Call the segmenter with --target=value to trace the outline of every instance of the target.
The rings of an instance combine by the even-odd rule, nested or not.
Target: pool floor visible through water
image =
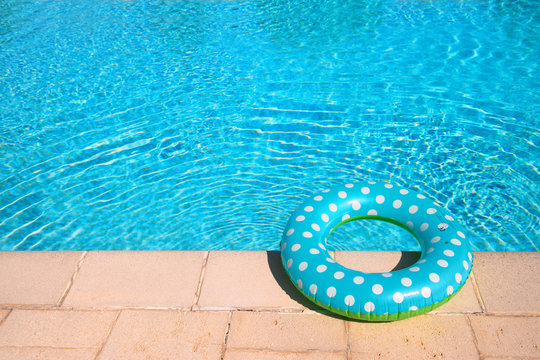
[[[187,249],[276,250],[288,217],[306,196],[324,188],[357,180],[387,181],[419,191],[439,201],[466,227],[474,250],[537,251],[540,246],[540,175],[538,168],[540,83],[538,74],[540,1],[536,0],[504,2],[314,1],[156,1],[70,0],[59,3],[33,0],[4,0],[0,5],[0,245],[0,250]],[[409,240],[400,235],[372,237],[381,227],[368,223],[359,231],[340,230],[331,236],[336,248],[352,250],[375,249],[400,250],[409,248]]]

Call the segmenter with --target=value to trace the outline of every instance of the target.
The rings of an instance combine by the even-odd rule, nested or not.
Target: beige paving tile
[[[480,359],[475,347],[472,332],[464,315],[445,316],[441,315],[422,315],[409,319],[387,323],[368,323],[350,322],[350,344],[353,359],[410,359],[414,360],[421,359],[457,359],[461,360]]]
[[[23,347],[24,348],[0,347],[0,359],[5,360],[84,360],[94,360],[96,355],[97,355],[98,349],[67,349]]]
[[[103,342],[116,315],[116,312],[88,311],[39,310],[13,310],[0,327],[0,346],[41,347],[91,348],[98,348]]]
[[[76,269],[76,266],[83,252],[0,252],[0,298],[0,304],[25,305],[54,305],[59,301]]]
[[[10,310],[0,310],[0,325],[2,322],[8,314],[9,314]]]
[[[473,270],[481,296],[488,312],[507,313],[523,312],[528,313],[540,313],[540,291],[537,290],[540,283],[540,252],[480,252],[475,254]]]
[[[392,271],[397,266],[401,266],[405,267],[415,262],[419,255],[417,252],[407,252],[393,251],[334,251],[334,259],[339,263],[349,268],[365,272],[385,272]]]
[[[482,310],[475,293],[471,278],[469,278],[466,283],[459,292],[452,297],[449,301],[438,308],[432,311],[431,314],[442,313],[478,313],[482,311]]]
[[[107,252],[89,252],[84,261],[71,289],[62,305],[70,307],[190,307],[193,302],[199,280],[205,253],[198,251],[122,251],[118,252],[111,251]]]
[[[347,356],[346,352],[337,352],[333,353],[325,352],[279,352],[260,350],[236,350],[227,350],[224,360],[346,360]]]
[[[202,308],[289,308],[302,309],[306,306],[312,306],[309,302],[292,284],[282,267],[279,252],[247,251],[212,251],[209,256],[198,306]]]
[[[131,310],[122,312],[103,351],[99,357],[100,360],[107,359],[115,360],[120,359],[199,359],[220,359],[223,351],[224,342],[229,316],[228,312],[198,312]]]
[[[470,321],[478,342],[478,346],[482,354],[488,356],[529,357],[536,357],[540,358],[540,317],[522,317],[500,316],[492,316],[470,315]]]
[[[228,349],[238,348],[245,349],[267,349],[267,350],[288,352],[318,350],[323,352],[346,351],[346,334],[344,321],[325,315],[316,314],[261,312],[234,312],[231,323],[228,340]]]

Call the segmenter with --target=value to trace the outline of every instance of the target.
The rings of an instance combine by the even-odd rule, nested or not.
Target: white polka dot
[[[461,242],[457,239],[451,239],[451,243],[455,245],[460,246],[461,244]]]
[[[309,289],[311,293],[311,294],[315,295],[317,292],[317,286],[316,284],[312,284]]]
[[[370,215],[375,216],[377,215],[377,211],[373,209],[369,210],[367,214]]]
[[[412,229],[414,225],[412,221],[407,221],[406,226],[410,228],[411,229]]]
[[[330,205],[329,203],[329,208],[332,212],[336,212],[337,211],[337,207],[336,204],[331,203]]]
[[[379,284],[375,284],[374,286],[373,284],[372,290],[374,294],[378,295],[382,293],[383,291],[383,287]]]
[[[408,194],[409,191],[405,189],[401,189],[400,192],[403,196],[404,195]]]
[[[414,205],[413,205],[409,207],[409,213],[412,214],[416,213],[418,210],[418,206]]]
[[[390,273],[382,273],[383,278],[384,277],[388,277],[386,278],[391,277],[392,277],[392,274]]]
[[[318,224],[312,224],[311,226],[313,230],[318,231],[320,231],[320,228]]]
[[[346,214],[344,216],[343,214],[342,221],[344,221],[350,218],[350,215]]]
[[[393,187],[393,185],[391,184],[385,184],[384,186],[389,189]]]
[[[428,260],[424,259],[419,260],[417,263],[420,264],[424,263]]]
[[[402,205],[402,201],[400,200],[395,200],[393,203],[393,207],[397,209],[401,207]]]
[[[447,289],[447,294],[450,295],[452,294],[454,290],[452,286],[448,286]]]
[[[292,258],[291,260],[290,258],[287,262],[287,268],[290,268],[292,266],[293,262]]]
[[[312,233],[305,231],[307,232],[303,232],[303,237],[307,238],[311,238],[312,237]]]
[[[325,246],[321,243],[318,244],[318,245],[322,250],[326,250]]]
[[[412,285],[412,280],[409,278],[405,278],[407,277],[401,279],[401,281],[402,285],[408,287]]]
[[[355,301],[354,297],[351,295],[347,295],[344,300],[344,301],[347,306],[351,306],[354,305]]]
[[[451,250],[445,250],[443,251],[444,255],[445,255],[449,257],[453,257],[454,256],[454,252]]]
[[[311,206],[307,206],[303,209],[307,212],[312,212],[314,208]]]
[[[434,248],[430,248],[427,250],[427,254],[428,254],[432,253],[435,249]]]
[[[458,236],[459,236],[464,239],[465,239],[465,235],[460,231],[457,231]]]
[[[338,196],[343,199],[345,199],[347,197],[347,193],[344,191],[340,191],[339,193],[338,191]]]
[[[448,228],[448,224],[444,223],[440,223],[438,226],[438,229],[441,230],[446,230]]]
[[[428,223],[423,223],[420,228],[421,231],[424,231],[428,229],[429,225]]]
[[[305,216],[301,215],[297,217],[296,220],[296,221],[300,222],[304,220],[305,220]]]
[[[467,254],[470,261],[472,261],[472,257],[473,259],[471,252],[467,252],[469,253]]]
[[[321,213],[321,218],[324,222],[328,222],[329,221],[329,217],[328,215],[323,213],[322,215]]]
[[[320,251],[318,249],[314,248],[313,248],[309,250],[310,253],[315,255],[320,253]]]
[[[353,209],[355,210],[359,210],[361,207],[360,202],[357,200],[355,200],[350,202],[352,206]]]
[[[375,308],[375,307],[374,303],[370,302],[366,302],[364,306],[364,310],[369,313],[369,312],[373,312]]]
[[[433,204],[438,207],[441,207],[441,205],[435,201],[434,200]]]
[[[354,276],[353,282],[356,284],[362,284],[364,282],[364,278],[361,276],[356,276],[355,278]]]
[[[428,298],[430,297],[431,293],[431,289],[428,287],[424,287],[421,289],[421,293],[423,297]]]
[[[448,267],[448,262],[444,260],[438,260],[437,263],[439,266],[444,267]]]
[[[412,266],[409,270],[413,272],[417,272],[421,269],[419,267],[415,266],[413,268]]]
[[[325,271],[326,271],[327,267],[326,265],[318,265],[316,269],[317,271],[317,272],[321,273]]]
[[[404,298],[403,294],[401,292],[397,292],[393,294],[393,298],[394,302],[399,304],[399,303],[403,302]]]
[[[317,201],[321,201],[323,198],[323,197],[319,195],[313,198],[315,199],[313,200]]]
[[[365,194],[369,194],[370,190],[368,187],[363,187],[361,190],[362,193]]]
[[[307,262],[303,262],[299,264],[299,269],[300,271],[304,271],[308,266],[308,263]]]
[[[331,298],[335,296],[336,295],[336,291],[335,287],[329,287],[327,290],[327,295]]]
[[[331,190],[329,189],[325,189],[321,191],[324,193],[327,193]]]
[[[374,181],[368,181],[368,184],[372,184],[373,185],[377,183]]]
[[[435,236],[437,237],[433,237],[431,240],[431,243],[438,243],[436,242],[440,241],[441,238],[439,236]]]
[[[302,281],[300,278],[297,282],[298,287],[301,289],[302,289],[303,285]]]
[[[468,265],[467,261],[464,260],[463,263],[463,268],[464,266],[465,270],[468,270],[469,268],[469,263]]]
[[[287,243],[285,242],[283,242],[281,247],[281,251],[284,251],[287,245]]]
[[[338,279],[342,279],[344,277],[344,273],[339,271],[334,273],[334,278],[340,280]]]
[[[415,311],[419,309],[415,306],[411,306],[409,309],[409,311]]]
[[[426,214],[433,214],[437,212],[437,210],[433,208],[428,208],[426,212],[428,213]]]
[[[292,235],[294,233],[294,229],[289,229],[286,234],[288,236]]]
[[[292,251],[294,252],[300,249],[301,245],[299,244],[294,244],[291,248]]]
[[[429,278],[432,282],[437,283],[439,282],[440,278],[438,274],[434,273],[430,273],[429,276]]]
[[[446,219],[450,221],[454,221],[454,218],[453,217],[449,215],[445,215],[445,219]]]
[[[462,275],[460,273],[456,273],[455,275],[455,279],[458,284],[461,283],[462,279]]]
[[[353,188],[354,185],[350,183],[349,183],[344,186],[348,188]]]
[[[421,194],[417,194],[417,197],[420,199],[425,199],[426,197],[425,196]]]
[[[328,258],[327,256],[326,261],[331,263],[335,263],[335,260],[329,257]]]
[[[382,195],[378,195],[376,198],[376,202],[379,204],[380,204],[384,203],[385,199],[386,198]]]

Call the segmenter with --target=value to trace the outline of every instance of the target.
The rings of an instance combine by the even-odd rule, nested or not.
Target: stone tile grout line
[[[233,311],[230,311],[229,314],[228,321],[224,338],[222,353],[220,359],[220,360],[224,360],[226,354],[227,348],[227,344],[230,330],[232,321]]]
[[[209,251],[206,251],[204,255],[203,262],[200,274],[197,288],[195,293],[193,302],[191,307],[191,311],[194,311],[194,307],[198,305],[198,303],[202,289],[202,285],[204,280],[205,273],[210,253]]]
[[[119,311],[118,311],[110,326],[106,335],[100,347],[97,352],[95,357],[94,360],[98,360],[98,359],[101,355],[107,343],[108,342],[114,328],[115,327],[122,312],[122,310],[121,310]]]
[[[64,301],[72,287],[75,280],[85,259],[88,252],[84,251],[81,256],[76,266],[75,270],[62,295],[56,304],[57,309],[58,308],[62,306]]]
[[[10,309],[6,315],[2,318],[0,320],[0,326],[2,326],[2,325],[10,315],[13,311],[13,309]]]
[[[346,340],[346,352],[347,360],[351,360],[352,358],[351,350],[350,337],[350,322],[348,321],[343,321],[345,322]]]
[[[475,294],[480,305],[481,309],[483,313],[487,313],[487,309],[476,280],[476,277],[473,270],[472,272],[471,270],[471,276],[470,276]]]
[[[472,315],[465,315],[465,319],[469,327],[473,337],[473,343],[478,354],[478,359],[483,359],[483,356],[480,350],[477,337],[471,322],[470,320],[470,316]]]

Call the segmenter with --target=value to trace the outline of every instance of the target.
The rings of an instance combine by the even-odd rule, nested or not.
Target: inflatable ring
[[[332,312],[351,318],[372,321],[389,321],[402,319],[428,312],[446,302],[465,284],[472,267],[472,252],[463,229],[445,209],[422,194],[386,183],[367,182],[350,184],[325,190],[301,204],[290,218],[283,234],[281,245],[281,257],[283,265],[293,283],[308,299]],[[416,263],[404,269],[385,273],[366,273],[347,268],[334,261],[326,249],[326,237],[338,226],[357,219],[373,219],[387,221],[408,230],[420,243],[422,254]]]

